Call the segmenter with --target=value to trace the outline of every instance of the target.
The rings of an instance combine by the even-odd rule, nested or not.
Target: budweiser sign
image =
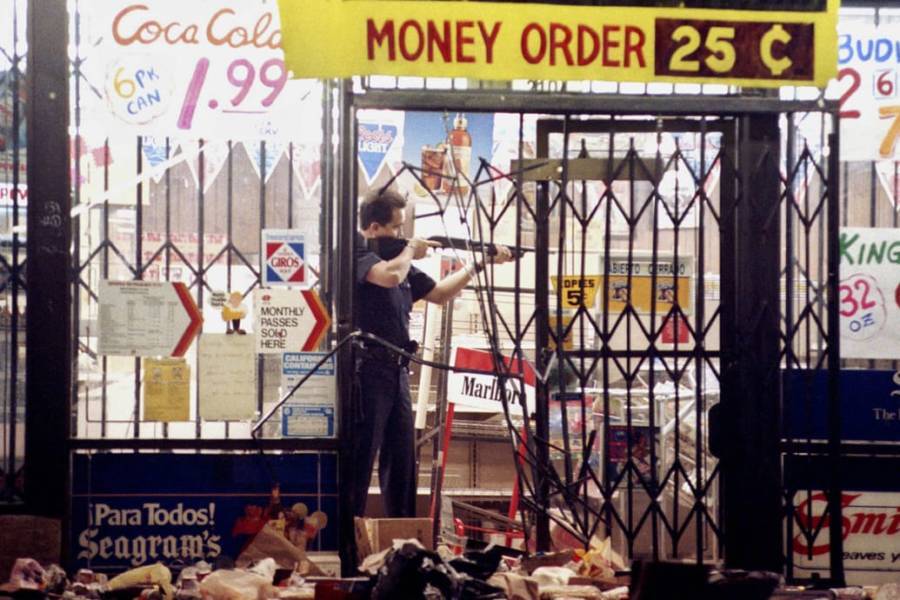
[[[900,576],[900,493],[844,492],[842,496],[841,535],[843,542],[843,562],[849,584],[868,584],[896,581]],[[805,493],[798,493],[795,497],[795,518],[803,532],[794,527],[795,535],[791,541],[795,566],[798,571],[814,572],[827,570],[830,550],[829,537],[833,523],[830,517],[824,515],[827,501],[824,493],[816,493],[808,497]],[[809,541],[804,532],[814,532],[821,527],[818,535]]]

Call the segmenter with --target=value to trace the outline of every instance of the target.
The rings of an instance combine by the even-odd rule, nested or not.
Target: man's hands
[[[410,238],[407,243],[407,247],[413,251],[412,259],[417,260],[425,258],[429,249],[443,247],[440,242],[419,238]],[[500,264],[514,260],[514,255],[508,247],[501,245],[495,244],[496,253],[490,254],[487,258],[489,263]]]
[[[511,251],[508,247],[501,245],[495,245],[496,250],[496,254],[489,256],[489,262],[497,264],[500,264],[512,261],[514,259],[513,255]]]
[[[439,243],[419,238],[413,238],[407,241],[407,247],[413,250],[413,260],[418,260],[425,257],[429,248],[436,248],[441,247]]]

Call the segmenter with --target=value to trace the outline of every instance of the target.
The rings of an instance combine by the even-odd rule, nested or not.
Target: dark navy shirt
[[[406,279],[397,286],[391,288],[387,288],[367,282],[366,278],[370,269],[382,260],[379,256],[368,250],[365,240],[360,234],[356,235],[356,296],[354,300],[355,321],[359,329],[376,335],[396,345],[403,347],[409,340],[409,316],[413,304],[424,297],[435,287],[436,283],[431,277],[415,267],[411,266]]]

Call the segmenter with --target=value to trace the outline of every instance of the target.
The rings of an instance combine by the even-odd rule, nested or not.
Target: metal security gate
[[[517,150],[509,163],[492,164],[489,157],[472,157],[471,174],[452,173],[454,194],[431,198],[439,215],[458,209],[472,241],[534,247],[534,254],[517,262],[512,275],[490,267],[475,286],[487,345],[495,355],[495,375],[510,382],[504,403],[511,452],[523,493],[520,508],[523,529],[539,549],[547,549],[561,535],[584,545],[597,534],[628,558],[673,559],[710,562],[723,558],[728,566],[781,571],[793,559],[785,538],[831,536],[830,578],[841,581],[840,539],[816,521],[794,514],[796,490],[782,476],[782,464],[799,450],[782,432],[781,410],[794,399],[782,393],[782,371],[798,363],[834,374],[838,366],[836,312],[826,305],[836,290],[837,188],[835,113],[814,105],[767,98],[613,96],[460,92],[439,99],[422,92],[370,90],[344,99],[355,108],[513,113],[519,118]],[[524,382],[511,365],[532,364],[537,377],[535,410],[526,409]],[[337,293],[338,338],[352,331],[350,295]],[[355,207],[338,208],[338,232],[353,229]],[[357,197],[357,171],[348,169],[342,179],[346,197]],[[825,492],[831,518],[840,514],[836,481]],[[346,255],[338,261],[336,281],[351,280],[352,264]],[[347,109],[345,139],[354,140],[356,112]],[[402,169],[421,181],[430,172],[417,165],[404,164]],[[819,450],[827,460],[838,460],[837,439]],[[515,299],[500,306],[496,294],[512,289]],[[797,120],[818,124],[814,131],[797,127]],[[829,406],[837,406],[836,389],[830,389]]]
[[[22,469],[24,462],[25,371],[25,305],[26,287],[25,266],[26,258],[24,229],[27,192],[26,173],[25,63],[26,59],[25,29],[26,13],[24,3],[6,2],[0,4],[0,17],[8,24],[0,30],[0,348],[0,442],[0,504],[18,505],[23,498]]]
[[[576,448],[599,459],[585,463],[580,455],[564,461],[563,477],[549,479],[550,493],[565,493],[582,505],[570,523],[585,540],[597,532],[623,540],[617,545],[630,557],[711,559],[719,555],[718,466],[706,449],[707,411],[719,399],[721,314],[719,302],[707,298],[708,279],[720,284],[719,235],[723,200],[731,195],[734,120],[623,120],[579,121],[568,118],[539,122],[538,162],[550,157],[550,176],[538,176],[538,256],[550,259],[537,268],[556,278],[557,295],[537,297],[534,303],[550,316],[544,324],[538,317],[538,347],[556,347],[540,359],[539,371],[552,363],[568,374],[539,392],[551,407],[564,415],[559,422],[574,425],[593,412],[596,432],[590,441],[587,426],[563,436],[564,451]],[[567,402],[571,389],[595,388],[598,392],[574,403]],[[552,440],[552,433],[540,431],[540,416],[535,437]]]

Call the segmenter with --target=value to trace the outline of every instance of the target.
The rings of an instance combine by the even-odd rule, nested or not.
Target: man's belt
[[[373,342],[363,342],[360,352],[360,356],[365,359],[394,364],[405,367],[409,364],[410,358],[384,346]],[[411,340],[400,346],[409,354],[415,354],[418,349],[418,342]]]

